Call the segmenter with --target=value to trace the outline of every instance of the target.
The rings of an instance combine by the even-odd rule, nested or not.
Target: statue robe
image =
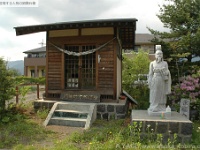
[[[154,112],[158,112],[165,111],[166,107],[167,95],[171,93],[171,77],[169,69],[168,71],[168,66],[167,62],[163,61],[159,62],[154,61],[150,63],[149,71],[149,75],[148,82],[150,90],[150,106],[148,110]]]

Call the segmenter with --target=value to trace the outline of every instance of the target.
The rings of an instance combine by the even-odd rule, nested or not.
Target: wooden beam
[[[65,88],[65,54],[63,51],[62,53],[61,56],[62,54],[61,59],[61,69],[62,67],[61,72],[61,85],[62,83],[61,88],[63,91]],[[64,49],[64,47],[65,49],[64,44],[62,48]]]
[[[113,84],[113,91],[114,95],[113,93],[113,98],[116,99],[117,89],[117,56],[116,45],[114,44],[116,40],[116,38],[113,42],[112,40],[112,47],[114,52],[113,57],[114,61],[113,59],[114,63],[114,67],[112,68],[114,68],[114,72],[112,73],[114,73]]]
[[[49,87],[48,82],[48,73],[49,75],[48,71],[49,63],[48,65],[49,58],[48,60],[49,52],[49,41],[48,43],[49,39],[49,32],[47,32],[46,37],[46,44],[47,42],[46,47],[46,75],[45,73],[46,79],[45,92],[45,97],[48,97],[48,89],[49,91],[48,85]]]

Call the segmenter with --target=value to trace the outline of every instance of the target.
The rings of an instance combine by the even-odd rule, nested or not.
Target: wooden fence
[[[39,99],[39,84],[38,83],[36,84],[21,84],[17,86],[16,87],[16,104],[20,103],[19,102],[19,86],[29,86],[36,85],[37,87],[37,99]]]

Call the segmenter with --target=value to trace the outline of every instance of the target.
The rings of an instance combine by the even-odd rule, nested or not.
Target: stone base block
[[[98,103],[97,106],[97,118],[100,119],[112,120],[113,119],[124,119],[126,116],[128,108],[128,104],[127,100],[120,100],[119,103]]]
[[[148,131],[153,131],[155,135],[156,134],[162,134],[164,138],[165,137],[174,137],[172,136],[175,134],[177,134],[178,138],[177,137],[178,142],[184,143],[187,141],[188,143],[191,139],[192,135],[192,122],[188,119],[177,112],[173,112],[172,110],[171,117],[169,118],[164,118],[159,115],[149,115],[147,110],[132,110],[131,119],[132,124],[133,122],[142,123],[141,130],[141,134],[148,134]],[[163,141],[165,144],[167,141],[167,138],[166,139],[166,141]]]

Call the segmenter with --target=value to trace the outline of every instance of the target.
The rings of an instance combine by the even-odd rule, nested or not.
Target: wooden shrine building
[[[48,24],[24,26],[20,27],[15,27],[16,35],[22,35],[46,31],[46,87],[46,98],[69,99],[74,100],[69,93],[77,95],[86,101],[91,98],[92,92],[95,95],[99,95],[99,101],[113,100],[117,100],[122,92],[122,49],[134,49],[135,41],[135,32],[137,19],[131,18],[126,19],[115,19],[93,20],[66,22]]]

